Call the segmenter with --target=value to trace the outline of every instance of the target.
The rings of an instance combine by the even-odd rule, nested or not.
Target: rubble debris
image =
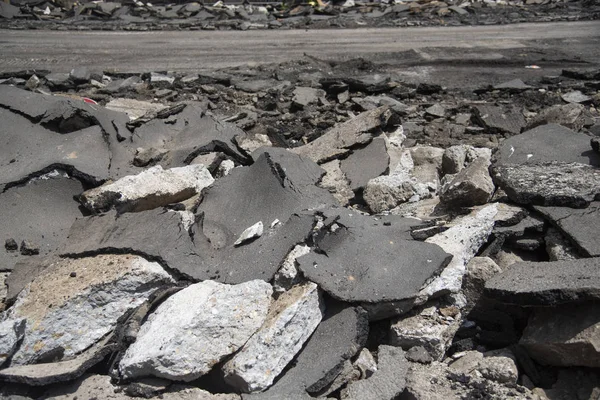
[[[561,97],[565,102],[570,103],[583,103],[593,100],[588,96],[584,95],[581,91],[576,90],[563,94]]]
[[[168,108],[163,104],[124,98],[116,98],[107,103],[105,107],[110,110],[126,113],[132,121],[142,117],[149,113],[154,113]]]
[[[421,297],[429,298],[449,293],[455,293],[459,291],[462,285],[462,280],[466,270],[466,266],[477,253],[482,245],[487,241],[494,225],[494,220],[498,209],[496,204],[490,204],[456,221],[452,227],[427,239],[426,243],[438,245],[447,253],[452,254],[452,258],[449,263],[434,280],[430,282],[420,292]]]
[[[356,191],[363,189],[371,179],[381,175],[386,172],[388,168],[389,160],[385,142],[383,138],[375,138],[364,148],[359,150],[355,150],[346,158],[341,161],[340,167],[349,183],[351,190]]]
[[[324,313],[324,305],[317,285],[313,283],[309,283],[297,286],[282,294],[273,304],[262,327],[249,339],[239,352],[234,355],[223,367],[226,382],[237,389],[247,393],[262,391],[268,388],[302,347],[320,323]]]
[[[492,177],[497,186],[503,189],[511,200],[519,204],[532,204],[536,205],[581,208],[587,207],[591,202],[600,198],[600,169],[585,164],[553,162],[541,162],[522,165],[503,165],[491,167]]]
[[[486,282],[484,295],[507,303],[531,306],[542,306],[555,305],[573,302],[592,301],[598,298],[597,283],[597,273],[599,258],[587,258],[578,260],[547,262],[521,262],[513,264],[501,273],[496,275]]]
[[[136,175],[124,177],[116,181],[85,192],[81,195],[82,204],[92,212],[106,211],[113,207],[120,213],[127,212],[137,212],[152,209],[181,201],[200,193],[205,188],[211,185],[215,181],[207,169],[203,164],[198,164],[164,170],[160,165],[149,168]]]
[[[527,125],[524,116],[517,110],[512,110],[504,111],[501,107],[490,105],[480,105],[475,107],[475,115],[477,120],[481,127],[485,128],[492,132],[496,132],[511,135],[516,135],[520,133],[522,129]]]
[[[210,371],[212,367],[226,356],[235,352],[259,329],[267,316],[272,289],[269,284],[258,280],[236,285],[226,285],[211,281],[206,281],[189,286],[172,296],[159,306],[142,326],[135,342],[127,350],[119,366],[120,373],[126,378],[153,376],[187,382],[194,380]],[[187,349],[183,354],[179,349],[182,345]]]
[[[586,257],[600,257],[600,244],[597,239],[600,232],[600,202],[591,202],[587,208],[583,209],[573,209],[561,207],[543,207],[537,206],[533,208],[551,222],[569,239],[576,245],[578,250]]]
[[[27,324],[24,333],[24,339],[11,359],[11,366],[26,365],[42,361],[44,357],[55,357],[59,360],[77,355],[97,342],[114,328],[118,319],[127,311],[142,303],[160,286],[172,281],[170,275],[159,265],[134,255],[104,255],[77,259],[65,259],[55,262],[38,275],[18,296],[15,305],[9,310],[8,319],[27,319]],[[70,275],[72,271],[78,271],[77,279],[72,279]],[[60,292],[55,291],[57,287],[61,287]],[[105,296],[108,291],[111,295]]]
[[[492,179],[489,174],[488,169],[491,164],[489,160],[483,157],[480,157],[475,160],[467,167],[461,170],[447,185],[443,185],[440,194],[440,199],[443,204],[450,206],[471,207],[469,206],[482,205],[488,203],[492,197],[495,187]]]
[[[317,163],[321,163],[329,161],[335,158],[348,153],[352,147],[370,142],[372,138],[378,134],[377,130],[383,129],[389,120],[391,113],[386,105],[373,110],[367,111],[360,114],[356,117],[342,124],[336,126],[317,139],[305,145],[290,150],[295,153],[309,158]]]
[[[404,390],[408,364],[403,350],[397,347],[382,345],[378,346],[378,356],[377,371],[369,378],[351,383],[341,391],[341,399],[381,400],[391,400],[397,398]]]
[[[395,216],[389,216],[377,219],[342,209],[338,210],[332,209],[327,215],[331,225],[316,242],[316,250],[297,259],[300,271],[310,280],[317,283],[333,297],[342,301],[368,303],[394,302],[414,299],[423,285],[434,275],[447,265],[451,257],[436,245],[412,240],[408,231],[411,220]],[[399,253],[406,255],[400,259],[396,258]],[[372,261],[375,256],[378,261],[375,265]]]

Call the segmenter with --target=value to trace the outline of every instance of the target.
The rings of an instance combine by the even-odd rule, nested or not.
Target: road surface
[[[127,72],[170,70],[177,71],[197,71],[253,63],[281,62],[307,55],[328,59],[363,57],[394,65],[407,74],[421,80],[443,72],[449,83],[454,83],[448,73],[453,70],[478,74],[494,68],[513,72],[529,63],[537,63],[552,70],[567,66],[595,66],[600,58],[600,21],[583,22],[514,24],[493,26],[369,29],[227,31],[170,31],[148,32],[60,31],[20,31],[0,30],[0,71],[13,71],[27,69],[47,69],[56,72],[66,72],[76,66],[87,66],[95,70],[112,69]]]

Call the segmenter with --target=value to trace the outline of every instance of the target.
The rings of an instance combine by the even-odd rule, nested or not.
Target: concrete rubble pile
[[[420,0],[385,0],[369,2],[350,0],[317,1],[251,2],[219,1],[215,3],[192,2],[175,2],[109,1],[75,2],[64,0],[11,0],[11,3],[0,3],[0,27],[15,29],[33,28],[89,30],[177,30],[181,29],[202,30],[240,30],[275,29],[335,28],[425,26],[447,25],[502,24],[509,22],[538,22],[591,20],[600,18],[600,7],[597,2],[586,0],[572,0],[567,2],[560,0],[450,0],[442,1]]]
[[[5,243],[0,255],[0,398],[15,399],[311,399],[595,399],[600,393],[600,311],[600,151],[600,71],[571,70],[537,81],[511,81],[460,93],[432,84],[411,85],[361,60],[335,65],[318,60],[302,62],[252,70],[250,66],[186,76],[161,71],[143,74],[98,73],[77,67],[69,75],[30,70],[6,75],[0,87],[0,239]]]

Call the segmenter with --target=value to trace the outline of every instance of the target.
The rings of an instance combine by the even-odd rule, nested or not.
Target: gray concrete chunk
[[[484,295],[503,302],[528,306],[542,306],[596,300],[600,298],[600,258],[589,258],[580,260],[545,262],[520,262],[513,264],[501,273],[496,275],[486,282]]]

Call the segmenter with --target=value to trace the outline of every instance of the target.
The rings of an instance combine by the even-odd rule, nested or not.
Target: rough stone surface
[[[296,266],[296,260],[297,258],[310,252],[310,247],[305,245],[297,245],[289,253],[284,260],[280,268],[274,276],[273,286],[275,291],[281,293],[292,288],[295,285],[299,283],[301,278],[298,273],[298,270]]]
[[[24,185],[10,188],[0,194],[0,238],[5,240],[11,238],[20,244],[24,239],[38,244],[40,254],[44,256],[54,252],[65,242],[70,227],[77,217],[82,216],[78,203],[74,200],[74,196],[79,196],[83,190],[83,186],[78,180],[66,178],[64,173],[56,171],[39,179],[35,179]],[[8,252],[3,249],[0,253],[0,270],[11,270],[18,261],[26,259],[17,251]]]
[[[326,214],[331,224],[323,236],[316,243],[318,251],[298,258],[299,268],[308,279],[317,283],[333,297],[344,301],[372,303],[412,299],[431,276],[447,265],[450,256],[436,245],[412,240],[408,231],[414,220],[393,216],[389,216],[378,219],[342,209],[333,209]],[[399,259],[398,254],[404,254]]]
[[[519,134],[526,125],[525,119],[521,112],[513,109],[506,112],[500,107],[489,105],[480,105],[475,107],[477,119],[480,125],[493,133],[506,133],[514,135]]]
[[[236,285],[226,285],[211,281],[206,281],[192,285],[175,294],[161,304],[142,326],[135,343],[129,347],[119,365],[120,372],[126,378],[131,378],[150,375],[180,381],[191,381],[207,373],[226,356],[235,352],[257,331],[265,320],[269,306],[272,290],[271,285],[259,280]]]
[[[436,307],[428,307],[412,313],[407,317],[402,317],[392,322],[390,333],[390,344],[401,347],[406,350],[416,346],[421,346],[425,348],[434,360],[441,360],[444,355],[461,323],[461,314],[456,310],[457,314],[451,317],[444,317]]]
[[[114,210],[102,215],[81,218],[75,221],[70,230],[66,244],[61,250],[62,255],[77,256],[92,254],[115,252],[126,252],[142,255],[149,259],[158,261],[169,267],[186,275],[201,279],[209,279],[211,275],[200,268],[202,260],[195,247],[189,234],[184,229],[184,219],[181,213],[170,211],[165,211],[161,208],[137,213],[126,213],[118,216]]]
[[[160,165],[148,169],[136,175],[123,177],[115,182],[84,192],[81,197],[84,206],[93,211],[105,211],[114,206],[119,212],[138,211],[148,210],[184,200],[197,194],[214,182],[213,178],[207,168],[201,164],[187,166],[164,170]]]
[[[583,94],[581,91],[575,90],[576,91],[571,91],[564,94],[561,97],[565,102],[570,103],[584,103],[588,102],[592,100],[592,98],[588,96]]]
[[[257,134],[253,135],[239,135],[235,137],[236,142],[240,148],[246,152],[246,154],[251,155],[253,152],[262,147],[270,147],[273,145],[268,136],[263,134]]]
[[[579,260],[547,262],[520,262],[513,264],[501,273],[487,280],[484,295],[508,303],[532,306],[540,306],[555,305],[574,302],[591,301],[600,299],[600,258],[588,258]]]
[[[564,366],[580,366],[596,368],[600,367],[600,354],[599,350],[600,336],[600,313],[596,304],[592,303],[587,303],[580,305],[566,305],[555,308],[537,308],[530,317],[528,324],[519,343],[524,347],[532,358],[543,365]]]
[[[319,186],[331,192],[340,205],[345,206],[354,197],[354,193],[351,188],[347,178],[341,168],[340,161],[336,159],[331,161],[321,164],[326,173],[320,181]]]
[[[294,153],[307,157],[318,163],[322,163],[348,153],[352,147],[370,142],[373,137],[377,135],[377,130],[385,126],[391,114],[387,106],[383,106],[373,110],[367,111],[344,123],[337,125],[333,128],[317,139],[303,146],[292,149]]]
[[[148,113],[158,112],[168,107],[159,103],[154,103],[132,99],[121,98],[117,98],[108,102],[105,107],[110,110],[126,113],[130,119],[134,120],[144,116]]]
[[[546,124],[527,131],[522,134],[509,138],[503,141],[494,155],[493,160],[496,165],[507,164],[530,164],[556,161],[558,162],[588,164],[595,166],[600,166],[600,155],[593,153],[589,147],[590,137],[582,133],[578,133],[557,124]]]
[[[600,170],[585,164],[571,163],[548,162],[535,164],[519,165],[506,165],[492,166],[492,176],[496,185],[503,189],[511,200],[520,204],[532,204],[546,206],[562,206],[580,208],[588,206],[590,202],[600,198]]]
[[[466,273],[464,277],[462,289],[470,305],[475,305],[483,293],[485,285],[485,283],[495,275],[502,272],[499,266],[489,257],[473,257],[466,266]]]
[[[40,362],[45,355],[53,354],[58,360],[76,355],[96,343],[116,326],[117,319],[128,311],[144,302],[158,287],[173,280],[159,264],[149,262],[139,256],[127,255],[103,255],[89,258],[59,260],[47,268],[30,283],[19,295],[14,306],[9,310],[8,319],[27,319],[23,342],[11,360],[11,366],[15,366]]]
[[[567,104],[565,105],[556,105],[542,110],[533,120],[529,122],[528,127],[531,128],[546,124],[557,124],[576,131],[580,130],[583,124],[583,120],[582,115],[585,111],[585,107],[580,104]]]
[[[376,138],[363,149],[353,151],[352,154],[342,161],[340,167],[350,184],[350,188],[354,191],[362,189],[366,186],[370,179],[374,178],[381,175],[386,172],[388,168],[389,159],[384,138]]]
[[[293,366],[267,391],[243,397],[245,399],[270,400],[287,399],[297,395],[307,397],[309,392],[315,396],[323,396],[331,390],[335,382],[344,370],[344,366],[349,362],[350,358],[355,356],[366,343],[369,330],[367,314],[362,309],[345,305],[341,303],[329,303],[323,319],[294,362]]]
[[[587,208],[574,210],[574,209],[562,207],[534,207],[534,209],[550,221],[568,238],[575,244],[577,248],[584,256],[591,257],[596,257],[600,256],[600,225],[600,202],[592,202]]]
[[[322,89],[318,89],[307,87],[303,87],[299,86],[294,89],[292,101],[294,106],[301,109],[309,105],[309,104],[316,103],[320,97],[324,97],[325,93]]]
[[[0,370],[0,381],[26,384],[32,386],[42,386],[60,382],[70,381],[79,377],[96,364],[101,361],[109,354],[118,349],[114,342],[114,335],[109,335],[74,358],[64,361],[26,365],[13,366]]]
[[[409,364],[402,349],[384,345],[380,345],[378,349],[378,358],[377,371],[369,378],[351,383],[341,392],[341,399],[346,400],[393,400],[403,392],[405,388],[406,376]]]
[[[519,377],[519,373],[514,356],[510,351],[502,349],[485,353],[483,358],[479,363],[477,369],[484,377],[500,383],[509,384],[516,384]]]
[[[420,297],[431,297],[452,292],[456,293],[460,290],[468,262],[473,258],[480,248],[487,240],[494,226],[494,219],[497,213],[497,204],[491,204],[473,212],[469,215],[456,220],[453,226],[443,232],[426,239],[426,243],[436,244],[454,257],[437,278],[427,285],[420,293]]]
[[[574,260],[580,258],[579,254],[572,244],[567,240],[559,230],[553,227],[549,227],[544,238],[546,246],[546,252],[548,253],[549,261],[559,261]]]
[[[23,338],[26,321],[25,319],[8,319],[0,323],[0,367],[14,354],[18,347],[18,342]]]
[[[492,179],[489,174],[488,169],[490,165],[490,161],[483,157],[479,157],[467,167],[463,169],[453,178],[449,184],[442,187],[440,194],[440,198],[443,203],[452,206],[456,206],[467,207],[486,204],[491,198],[495,189]]]
[[[309,283],[293,288],[281,295],[273,304],[262,327],[250,339],[236,355],[223,366],[226,382],[244,392],[253,392],[266,390],[300,350],[322,320],[324,312],[324,304],[316,284]]]

